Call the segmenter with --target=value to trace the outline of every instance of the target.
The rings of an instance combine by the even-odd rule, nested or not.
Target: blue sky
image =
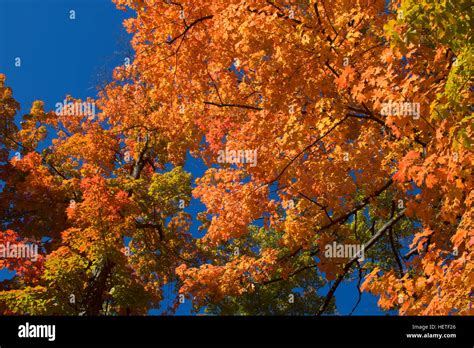
[[[122,21],[132,14],[117,10],[111,0],[0,0],[0,72],[7,76],[6,84],[13,89],[14,96],[21,104],[20,115],[28,112],[34,99],[45,101],[45,110],[55,110],[55,103],[62,102],[67,94],[82,99],[96,96],[97,87],[110,80],[113,67],[123,64],[130,51],[128,44],[130,37],[123,28]],[[357,300],[358,294],[355,281],[341,283],[336,293],[338,314],[348,314]],[[372,315],[383,314],[376,306],[377,299],[369,294],[364,293],[355,315]],[[184,168],[196,177],[201,175],[205,169],[200,161],[191,157]],[[160,314],[175,296],[166,288],[165,295],[168,299],[163,302],[162,308],[150,312],[150,314]],[[203,208],[202,204],[194,200],[187,211],[194,216]],[[190,309],[190,304],[186,303],[178,309],[178,314],[188,314]],[[8,276],[8,272],[0,270],[0,280]],[[21,60],[21,66],[16,68],[17,57]],[[193,225],[193,235],[197,230],[197,224]],[[71,11],[74,11],[75,19],[71,19]]]

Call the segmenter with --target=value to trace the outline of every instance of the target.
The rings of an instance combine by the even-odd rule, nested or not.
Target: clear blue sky
[[[128,42],[130,38],[122,26],[122,21],[132,14],[117,10],[111,0],[0,0],[0,72],[7,76],[7,85],[13,88],[14,97],[21,103],[20,115],[28,112],[34,100],[44,100],[46,110],[55,110],[55,104],[62,101],[67,94],[78,98],[95,97],[98,86],[109,80],[113,67],[123,64],[125,57],[130,53]],[[356,281],[341,284],[336,293],[338,313],[348,314],[357,300]],[[376,306],[376,298],[369,294],[364,293],[360,304],[354,315],[371,315],[382,314]],[[185,168],[196,177],[201,175],[205,169],[200,161],[190,158]],[[169,300],[163,302],[162,308],[149,312],[153,314],[161,313],[175,295],[165,289],[165,293]],[[203,206],[194,200],[187,211],[194,216]],[[181,306],[177,314],[188,314],[190,307],[189,303]],[[0,270],[0,280],[8,276],[8,272]],[[21,67],[15,67],[15,58],[21,58]],[[70,11],[75,11],[75,20],[70,19]],[[197,227],[194,223],[192,234],[196,233]]]

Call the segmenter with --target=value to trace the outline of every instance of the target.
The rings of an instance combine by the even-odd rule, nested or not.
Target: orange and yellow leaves
[[[205,239],[214,244],[222,242],[233,238],[237,238],[247,233],[249,224],[261,217],[263,213],[271,209],[271,202],[262,205],[262,202],[268,194],[268,189],[252,183],[242,183],[244,173],[232,170],[221,169],[219,170],[208,170],[204,177],[200,178],[197,182],[198,186],[193,193],[195,197],[200,199],[207,206],[207,212],[214,215],[210,223]]]
[[[217,266],[209,264],[202,265],[198,268],[189,268],[183,264],[176,269],[176,274],[184,280],[184,284],[180,291],[183,294],[194,294],[194,299],[199,305],[206,297],[211,296],[214,301],[218,301],[225,296],[230,296],[241,295],[247,292],[252,292],[256,284],[268,280],[268,276],[273,273],[277,257],[277,251],[270,249],[263,250],[260,258],[255,258],[247,256],[243,256],[223,266]]]
[[[181,1],[179,5],[165,1],[139,0],[116,0],[117,8],[134,10],[137,15],[124,23],[133,36],[134,60],[114,70],[114,81],[103,89],[97,101],[97,118],[44,112],[42,103],[36,101],[18,132],[13,121],[18,106],[0,74],[0,109],[7,125],[0,138],[3,145],[1,178],[11,190],[3,192],[5,216],[20,216],[33,206],[34,210],[27,229],[16,217],[9,227],[20,235],[40,237],[49,229],[56,242],[48,257],[43,283],[85,289],[87,280],[81,275],[103,266],[103,260],[113,260],[113,297],[120,302],[115,313],[122,313],[133,292],[142,296],[142,302],[134,303],[136,312],[146,312],[145,299],[160,300],[160,286],[178,279],[181,294],[195,297],[199,306],[215,303],[227,296],[241,296],[277,276],[286,282],[299,265],[313,263],[328,282],[340,275],[346,260],[336,260],[321,253],[326,244],[336,241],[363,244],[396,212],[406,208],[406,215],[389,231],[398,248],[411,247],[406,258],[396,254],[385,237],[378,240],[363,270],[369,272],[362,289],[378,295],[381,308],[405,314],[466,314],[472,289],[473,193],[469,82],[472,60],[464,40],[443,29],[441,18],[449,18],[463,38],[467,28],[442,6],[423,4],[438,14],[428,18],[417,15],[421,7],[411,6],[410,0],[387,4],[395,9],[399,3],[408,18],[398,18],[386,9],[386,1],[292,2],[290,7],[256,1]],[[207,208],[201,215],[205,234],[197,243],[189,234],[190,216],[182,210],[190,201],[191,179],[180,168],[188,153],[201,158],[208,167],[192,192]],[[46,124],[59,132],[51,147],[40,154],[34,151],[46,137]],[[221,156],[222,151],[255,152],[253,162],[233,161]],[[264,221],[258,245],[245,246],[260,220]],[[388,112],[386,103],[408,104],[410,113]],[[230,254],[231,247],[243,244],[244,253]],[[402,267],[396,267],[395,257],[402,257]],[[10,151],[21,155],[9,160]],[[124,237],[131,239],[124,248]]]

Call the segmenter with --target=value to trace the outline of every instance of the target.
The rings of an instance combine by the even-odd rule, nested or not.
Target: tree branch
[[[308,150],[314,146],[326,136],[331,133],[334,129],[344,122],[348,117],[347,114],[344,118],[337,122],[327,131],[319,137],[312,143],[307,146],[302,150],[288,162],[280,173],[273,179],[266,183],[268,185],[272,183],[277,181],[291,165],[297,159]]]
[[[357,259],[356,263],[358,267],[358,281],[357,285],[358,295],[358,299],[356,303],[353,308],[349,314],[350,317],[359,305],[362,297],[362,293],[361,288],[360,288],[363,276],[362,275],[362,269],[361,269],[359,261]]]
[[[329,305],[334,295],[334,294],[341,282],[349,271],[354,263],[358,261],[359,255],[356,255],[344,266],[343,271],[338,277],[326,296],[326,300],[320,309],[318,315],[322,315]],[[363,247],[364,252],[374,245],[384,234],[392,226],[401,219],[404,215],[406,208],[405,208],[383,225],[381,229],[377,231],[377,232]]]
[[[182,33],[169,41],[167,41],[167,44],[171,45],[178,39],[184,36],[192,27],[201,22],[208,19],[212,19],[213,17],[213,15],[207,15],[209,16],[202,17],[194,21],[189,25],[186,28]]]
[[[228,104],[222,103],[220,104],[212,102],[206,101],[205,100],[204,104],[209,105],[211,105],[219,107],[231,107],[248,109],[260,111],[264,109],[261,108],[248,105],[236,104]]]

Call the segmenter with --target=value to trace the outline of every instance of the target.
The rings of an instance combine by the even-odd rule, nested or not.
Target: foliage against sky
[[[194,309],[220,314],[318,314],[334,312],[334,293],[341,281],[352,275],[359,279],[360,289],[378,295],[380,308],[413,315],[472,314],[473,252],[472,97],[472,12],[468,1],[335,1],[190,1],[114,0],[119,9],[131,8],[137,15],[124,24],[133,35],[134,58],[114,71],[114,81],[103,88],[95,100],[69,101],[95,103],[98,113],[95,117],[44,110],[42,101],[36,101],[19,126],[13,121],[19,107],[3,75],[0,80],[1,146],[0,180],[5,183],[1,195],[2,241],[40,243],[42,256],[35,260],[0,259],[0,265],[16,271],[15,278],[1,282],[0,307],[2,313],[59,314],[145,314],[161,302],[164,284],[176,284],[182,296],[193,301]],[[364,245],[365,258],[328,258],[324,251],[332,243]],[[194,195],[207,209],[199,216],[203,238],[190,235],[191,216],[183,211]],[[209,168],[201,178],[193,178],[182,169],[188,152],[204,161]],[[233,150],[255,153],[255,163],[222,163],[220,153]],[[49,133],[55,137],[50,147],[39,151],[39,145]],[[403,111],[386,106],[403,105]]]

